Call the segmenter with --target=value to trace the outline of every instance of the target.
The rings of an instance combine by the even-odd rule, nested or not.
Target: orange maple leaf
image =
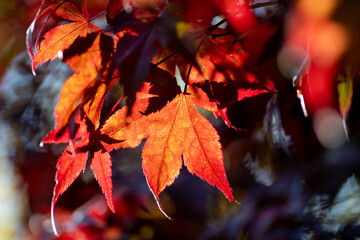
[[[197,111],[193,103],[191,95],[185,94],[180,94],[174,100],[170,102],[161,110],[148,116],[149,125],[148,127],[149,135],[142,154],[143,160],[143,168],[149,185],[157,200],[159,194],[163,191],[165,187],[171,185],[179,173],[182,163],[182,157],[183,155],[185,165],[191,173],[195,174],[212,185],[216,185],[225,195],[229,200],[234,201],[231,188],[229,186],[223,165],[223,155],[217,132],[210,122]]]
[[[97,31],[101,30],[89,21],[87,12],[85,4],[86,1],[84,1],[83,14],[70,2],[66,2],[57,9],[55,13],[59,16],[73,22],[66,24],[54,27],[44,35],[44,38],[41,42],[37,52],[34,56],[32,64],[33,72],[38,65],[43,63],[49,60],[55,60],[58,56],[58,52],[67,49],[74,41],[78,36],[84,37],[92,31]]]
[[[129,147],[133,148],[139,145],[143,139],[147,139],[142,151],[143,165],[143,170],[150,188],[161,209],[159,202],[159,195],[167,186],[171,185],[179,174],[183,162],[187,169],[212,185],[216,185],[230,201],[235,201],[227,179],[223,164],[223,155],[217,132],[210,122],[196,110],[195,105],[211,111],[216,115],[221,115],[226,121],[226,106],[237,101],[263,93],[270,92],[266,89],[257,90],[236,88],[235,86],[226,84],[206,81],[190,85],[185,93],[181,93],[174,78],[166,71],[155,68],[152,77],[153,81],[149,83],[145,82],[141,91],[137,93],[135,102],[130,115],[128,115],[128,106],[119,110],[108,119],[101,130],[102,134],[122,142],[114,144],[102,144],[109,151],[123,147]],[[153,109],[152,104],[158,105],[162,102],[162,107]],[[224,96],[213,95],[219,92],[223,92]],[[163,98],[168,99],[165,103],[159,100]]]
[[[77,41],[83,43],[81,40],[86,40],[90,39],[91,44],[87,50],[87,51],[79,55],[69,56],[64,59],[66,62],[76,73],[70,76],[63,86],[59,99],[59,101],[55,109],[56,125],[55,129],[50,134],[44,138],[43,142],[59,142],[59,138],[68,131],[67,128],[71,118],[76,116],[80,108],[82,108],[87,116],[93,123],[95,127],[99,127],[99,122],[102,105],[107,94],[110,89],[117,80],[113,79],[108,83],[105,81],[104,76],[97,70],[102,68],[101,44],[101,40],[108,45],[114,44],[111,40],[112,38],[104,35],[104,34],[93,33],[84,38],[78,39],[74,44],[74,48],[78,47]],[[63,141],[67,142],[69,140],[66,136]]]
[[[108,119],[101,131],[101,133],[122,142],[115,145],[109,146],[104,145],[109,151],[115,148],[124,147],[135,147],[140,144],[143,139],[147,138],[142,154],[143,162],[143,169],[149,186],[157,202],[159,202],[159,194],[168,186],[172,184],[179,173],[184,158],[184,164],[191,173],[195,174],[212,185],[216,185],[225,195],[229,200],[234,201],[232,190],[229,185],[223,165],[223,155],[217,132],[208,120],[198,113],[193,102],[193,96],[185,93],[180,93],[173,100],[169,102],[159,111],[150,114],[146,116],[142,113],[146,108],[146,103],[149,99],[144,98],[135,102],[131,116],[127,116],[127,108],[121,109]]]

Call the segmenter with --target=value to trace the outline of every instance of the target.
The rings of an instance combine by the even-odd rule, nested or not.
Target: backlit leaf
[[[143,160],[143,168],[148,184],[156,199],[158,200],[159,194],[168,186],[172,184],[178,175],[184,158],[184,163],[191,173],[195,174],[212,185],[216,185],[225,195],[229,200],[234,201],[231,189],[227,180],[223,164],[223,157],[218,134],[212,125],[203,116],[198,113],[192,100],[193,96],[186,94],[179,94],[175,98],[159,111],[154,112],[147,116],[142,113],[146,108],[147,98],[138,100],[134,103],[133,110],[129,117],[126,114],[126,109],[121,109],[108,120],[101,131],[103,135],[104,133],[114,139],[124,141],[116,145],[116,147],[135,147],[140,144],[143,139],[147,138],[142,154]]]
[[[81,107],[87,116],[93,123],[95,127],[99,127],[99,122],[101,110],[104,100],[108,92],[115,82],[115,80],[106,83],[104,78],[98,70],[101,70],[107,63],[106,58],[109,59],[113,50],[113,43],[112,38],[101,34],[94,33],[89,35],[85,38],[80,38],[75,41],[74,48],[86,45],[85,50],[80,47],[78,52],[73,51],[73,47],[63,53],[66,55],[64,60],[70,67],[76,71],[64,84],[59,99],[59,101],[55,109],[56,123],[55,130],[42,141],[45,142],[57,142],[58,140],[68,130],[63,130],[68,127],[69,123],[77,114]]]
[[[112,184],[111,175],[112,177],[111,168],[111,162],[110,155],[107,151],[103,150],[95,151],[90,167],[92,170],[96,179],[101,187],[103,192],[105,195],[107,199],[109,208],[115,213],[115,209],[113,204],[112,195]]]
[[[157,200],[162,190],[167,186],[171,185],[179,173],[182,163],[182,154],[184,157],[184,163],[190,172],[200,177],[212,185],[216,185],[225,195],[229,200],[234,201],[231,189],[227,180],[223,164],[223,159],[221,147],[218,134],[212,125],[202,116],[197,112],[190,96],[185,94],[181,94],[160,111],[149,116],[149,125],[150,133],[143,150],[143,168],[149,185]]]
[[[209,80],[215,82],[222,82],[226,83],[230,81],[237,82],[241,82],[245,84],[250,81],[249,74],[255,75],[251,73],[256,72],[256,68],[249,60],[249,54],[243,50],[242,46],[239,42],[233,43],[234,39],[232,36],[228,35],[213,39],[213,35],[207,34],[203,34],[197,42],[198,49],[195,62],[200,66],[197,68],[192,68],[193,63],[177,55],[172,57],[159,65],[159,67],[165,69],[175,76],[175,66],[179,66],[180,74],[184,80],[188,78],[188,83],[190,84]],[[164,50],[157,57],[158,60],[163,59],[170,54],[168,51]],[[220,35],[225,31],[217,29],[217,30],[212,33]],[[190,67],[191,68],[190,75],[189,72]]]
[[[88,143],[88,139],[82,139],[81,141],[75,142],[73,146],[69,145],[65,150],[61,157],[59,159],[57,165],[57,171],[55,179],[56,182],[54,190],[54,194],[52,202],[53,207],[59,196],[60,195],[65,192],[67,188],[71,185],[76,178],[77,178],[81,171],[85,170],[86,162],[89,153],[85,152],[79,151],[79,149]]]
[[[70,7],[61,7],[57,10],[61,12],[59,15],[73,22],[58,26],[55,27],[46,33],[38,48],[38,50],[34,56],[32,66],[34,71],[38,65],[43,63],[49,60],[53,60],[58,57],[58,52],[66,49],[74,42],[76,38],[80,36],[84,37],[91,32],[90,30],[97,31],[101,30],[94,25],[88,20],[88,16],[84,16],[78,9],[69,2],[63,4]]]

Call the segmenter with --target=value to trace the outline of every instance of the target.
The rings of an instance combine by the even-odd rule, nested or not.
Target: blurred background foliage
[[[133,149],[123,149],[112,152],[115,214],[110,212],[98,186],[91,174],[87,171],[60,197],[55,210],[56,219],[61,235],[58,239],[302,239],[360,239],[360,188],[359,184],[360,156],[359,142],[360,138],[360,92],[359,77],[360,35],[358,29],[360,25],[360,2],[348,0],[298,1],[280,1],[283,5],[273,17],[266,19],[276,8],[272,6],[256,9],[256,14],[277,28],[262,52],[255,52],[257,63],[266,74],[272,77],[278,91],[272,94],[265,94],[233,104],[228,108],[228,114],[235,126],[247,130],[239,131],[229,128],[219,119],[211,119],[220,134],[224,151],[226,172],[239,204],[230,203],[215,189],[183,169],[174,184],[165,190],[160,199],[165,211],[175,219],[170,221],[161,214],[146,184],[141,167],[141,147]],[[25,50],[25,40],[26,30],[36,13],[40,2],[30,0],[0,1],[0,133],[1,137],[0,146],[0,239],[54,239],[49,218],[49,213],[57,159],[66,146],[50,145],[40,148],[38,143],[54,125],[53,113],[62,84],[71,73],[65,65],[57,60],[49,64],[44,64],[36,76],[31,74],[31,62]],[[90,11],[107,7],[103,1],[88,1]],[[117,95],[116,87],[104,105],[110,108]],[[324,77],[325,85],[318,86],[308,79],[314,79],[313,74],[317,74],[319,81]],[[317,30],[313,41],[306,38],[309,29]],[[251,36],[261,36],[261,28],[255,31]],[[310,42],[317,47],[311,50],[305,46]],[[249,1],[254,4],[265,1]],[[250,41],[244,37],[244,45]],[[309,93],[310,86],[315,90]]]

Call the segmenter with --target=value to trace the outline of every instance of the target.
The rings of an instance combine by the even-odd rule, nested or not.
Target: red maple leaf
[[[266,86],[262,86],[263,89],[259,88],[262,85],[253,84],[253,88],[244,88],[237,86],[233,84],[227,84],[222,82],[218,83],[219,82],[202,81],[204,82],[195,83],[189,87],[188,91],[194,96],[196,96],[193,101],[195,105],[210,111],[214,113],[215,117],[221,116],[222,118],[228,126],[237,129],[231,122],[227,115],[227,107],[232,104],[236,102],[240,101],[246,98],[253,97],[260,94],[265,93],[272,91],[272,89],[265,89]]]
[[[196,106],[206,109],[223,118],[228,125],[232,126],[226,114],[227,107],[236,102],[271,90],[264,82],[261,76],[255,74],[257,68],[250,62],[249,54],[243,50],[240,41],[234,42],[234,37],[224,30],[204,27],[196,21],[188,23],[160,7],[154,10],[151,4],[144,7],[150,14],[152,18],[138,18],[142,13],[141,7],[135,7],[137,1],[131,1],[133,13],[122,10],[122,2],[115,0],[110,2],[107,15],[108,25],[104,32],[114,31],[116,38],[99,32],[91,33],[100,29],[89,22],[85,4],[82,14],[71,2],[66,2],[55,11],[57,15],[72,22],[52,29],[45,35],[33,62],[33,69],[41,63],[55,58],[60,50],[63,54],[63,60],[75,72],[64,84],[55,112],[56,122],[55,129],[44,138],[43,142],[68,142],[68,146],[58,161],[52,204],[52,211],[58,198],[73,182],[85,168],[87,160],[91,161],[90,167],[106,198],[110,209],[115,210],[112,201],[111,160],[110,151],[123,147],[136,147],[146,138],[142,153],[143,169],[148,185],[161,209],[159,202],[159,194],[174,182],[183,164],[192,173],[221,190],[229,200],[234,201],[232,190],[227,179],[223,163],[223,155],[219,135],[210,122],[197,111]],[[106,96],[118,78],[123,87],[127,105],[113,114],[105,122],[100,122],[100,113]],[[185,91],[181,92],[174,77],[176,66],[180,69],[180,73],[185,81]],[[189,28],[199,24],[201,35],[189,37]],[[232,20],[232,12],[228,17],[231,24],[239,19]],[[214,8],[205,15],[218,11]],[[161,61],[155,62],[154,55]]]
[[[75,141],[70,140],[68,146],[60,157],[57,164],[57,171],[55,179],[55,184],[51,206],[52,222],[53,222],[54,230],[56,231],[53,214],[56,201],[61,194],[63,194],[79,175],[83,171],[85,171],[86,163],[88,159],[91,161],[90,167],[104,194],[107,200],[108,205],[111,211],[115,212],[112,197],[112,182],[111,175],[112,177],[111,168],[112,164],[110,155],[103,145],[105,144],[109,145],[119,143],[120,141],[111,139],[106,135],[101,134],[100,128],[95,129],[95,127],[90,119],[82,111],[81,118],[83,118],[80,123],[82,127],[86,129],[86,133],[83,133],[81,137]]]
[[[63,194],[85,168],[87,160],[91,161],[90,167],[104,194],[107,200],[109,208],[115,212],[112,199],[111,158],[108,151],[125,146],[121,141],[99,131],[103,127],[99,123],[99,111],[90,108],[93,105],[100,109],[102,105],[105,94],[105,90],[106,85],[100,84],[97,89],[97,93],[102,97],[93,96],[93,102],[84,104],[76,114],[76,118],[73,123],[78,126],[74,137],[69,137],[69,131],[59,137],[57,135],[58,131],[57,127],[44,138],[43,143],[53,143],[68,142],[69,144],[58,161],[52,203],[52,216],[54,213],[55,204],[59,196]],[[159,88],[160,83],[154,82],[155,88],[150,88],[148,83],[144,88],[145,89],[137,94],[138,101],[134,107],[139,111],[134,111],[130,117],[135,118],[145,116],[141,113],[146,110],[148,106],[148,99],[157,95],[151,93]],[[159,77],[164,75],[161,70],[154,69],[153,72]],[[123,109],[124,118],[127,118],[126,108]],[[94,51],[89,50],[86,54],[94,54]],[[56,232],[53,216],[52,220],[55,232]],[[135,145],[131,143],[131,146],[137,146],[140,142]],[[87,111],[91,115],[87,116]],[[117,127],[121,126],[120,122]],[[159,78],[158,82],[162,82]],[[104,91],[100,91],[101,87]],[[166,85],[166,82],[161,83]],[[64,112],[59,113],[64,115]]]
[[[197,50],[195,61],[191,62],[178,55],[172,56],[168,59],[165,58],[171,54],[167,49],[163,49],[156,58],[156,62],[160,62],[159,67],[167,70],[175,77],[175,66],[178,66],[181,75],[184,80],[188,78],[188,84],[209,80],[213,82],[222,82],[226,83],[233,82],[251,82],[258,81],[258,76],[254,74],[258,70],[250,60],[249,55],[243,48],[240,42],[234,42],[235,38],[225,31],[221,29],[214,29],[209,33],[208,31],[204,33],[202,25],[198,31],[200,36],[196,42]],[[193,64],[198,64],[199,67],[193,68]],[[161,59],[166,59],[163,63]],[[248,79],[250,75],[253,79]]]

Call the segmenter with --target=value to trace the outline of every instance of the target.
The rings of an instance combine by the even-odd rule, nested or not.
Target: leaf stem
[[[194,59],[190,65],[188,72],[186,77],[184,90],[184,94],[186,94],[187,86],[188,88],[188,83],[191,71],[193,65],[196,60],[196,56],[199,50],[199,49],[203,42],[205,38],[203,38],[199,44],[196,50],[194,55]]]
[[[58,237],[59,236],[56,226],[55,219],[54,206],[55,208],[54,203],[55,191],[54,193],[52,198],[51,209],[51,221],[52,229],[55,235],[56,236]],[[53,189],[55,190],[55,188]]]
[[[231,32],[223,32],[225,33],[217,34],[213,34],[211,35],[212,39],[215,39],[221,37],[226,36],[231,34]]]
[[[114,112],[116,107],[117,107],[124,97],[123,95],[114,105],[109,114],[109,115],[113,113]]]
[[[184,90],[185,95],[186,93],[186,92],[188,85],[189,78],[192,66],[193,66],[193,61],[190,65],[186,78]]]
[[[176,52],[174,52],[170,54],[158,62],[151,67],[156,67],[164,62],[176,54]]]
[[[114,105],[111,110],[106,117],[102,123],[100,123],[98,128],[99,130],[102,126],[106,121],[106,120],[110,118],[110,117],[114,112],[116,108],[123,99],[124,97],[123,95]]]
[[[227,21],[227,19],[225,18],[223,19],[214,25],[212,27],[208,28],[208,31],[211,33],[218,27]]]

